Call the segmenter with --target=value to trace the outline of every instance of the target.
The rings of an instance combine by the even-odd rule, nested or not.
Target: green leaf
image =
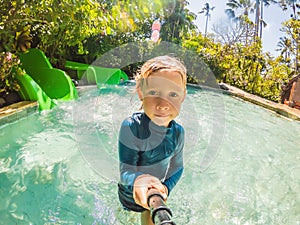
[[[108,25],[106,28],[106,34],[109,35],[111,34],[111,29]]]

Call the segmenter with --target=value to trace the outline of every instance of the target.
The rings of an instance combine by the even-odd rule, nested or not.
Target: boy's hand
[[[134,183],[133,192],[133,197],[136,203],[147,209],[149,209],[149,207],[147,203],[148,191],[151,189],[156,189],[162,196],[165,201],[167,198],[167,188],[163,185],[159,179],[151,175],[147,174],[144,174],[137,177]]]

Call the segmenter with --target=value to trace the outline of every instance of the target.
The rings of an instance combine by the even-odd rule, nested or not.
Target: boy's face
[[[174,119],[179,114],[181,106],[186,94],[185,87],[180,73],[172,71],[162,70],[153,73],[147,78],[142,86],[138,89],[138,93],[140,98],[143,102],[143,107],[146,114],[156,125],[168,127],[170,121]]]

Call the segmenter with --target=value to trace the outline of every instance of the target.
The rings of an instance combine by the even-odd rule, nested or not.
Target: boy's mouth
[[[169,117],[169,114],[154,114],[154,116],[160,118],[164,118]]]

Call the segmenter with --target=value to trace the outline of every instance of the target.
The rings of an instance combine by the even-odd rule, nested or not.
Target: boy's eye
[[[158,95],[158,92],[154,90],[150,90],[149,92],[148,90],[148,95],[153,95],[151,96],[155,95]]]
[[[174,92],[172,92],[168,95],[171,97],[178,97],[179,96],[178,93]]]

